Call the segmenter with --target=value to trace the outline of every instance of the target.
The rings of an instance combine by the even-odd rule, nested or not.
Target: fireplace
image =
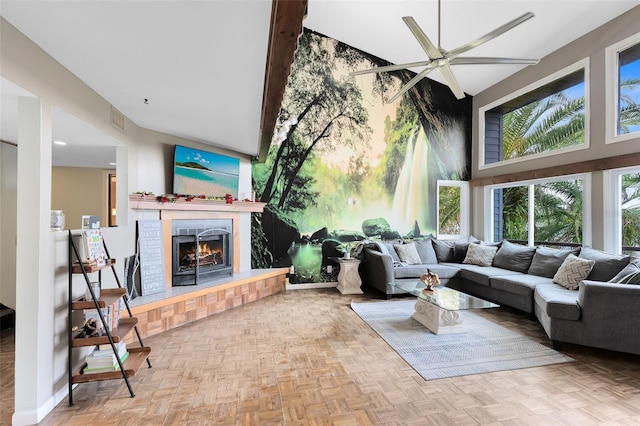
[[[233,271],[233,225],[232,220],[222,219],[204,219],[200,220],[172,220],[172,286],[193,285],[219,277],[231,275]]]

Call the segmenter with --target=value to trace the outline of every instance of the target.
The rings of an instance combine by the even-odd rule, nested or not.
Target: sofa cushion
[[[551,278],[542,277],[533,275],[520,274],[512,276],[501,276],[490,278],[490,286],[496,289],[532,298],[533,297],[533,293],[537,285],[548,284],[554,284]]]
[[[398,255],[400,261],[409,265],[422,264],[422,262],[417,250],[415,243],[411,242],[406,244],[394,244],[394,248]]]
[[[447,265],[443,264],[431,264],[427,265],[429,272],[438,274],[440,279],[449,279],[459,277],[460,271],[459,265],[451,263]]]
[[[394,274],[394,278],[396,279],[413,278],[417,281],[422,274],[428,272],[428,266],[421,264],[414,265],[407,265],[393,268]]]
[[[501,245],[494,257],[493,262],[493,266],[524,273],[527,273],[536,250],[535,247],[533,247],[512,243],[506,240],[503,240]]]
[[[590,260],[577,257],[573,254],[569,254],[553,277],[553,282],[558,284],[567,289],[572,290],[577,290],[580,282],[586,278],[590,273],[595,264],[595,260]]]
[[[469,243],[468,249],[465,257],[462,263],[475,265],[482,266],[491,266],[493,262],[493,259],[497,251],[497,247],[477,244],[475,243]]]
[[[415,242],[416,248],[418,252],[420,258],[423,264],[434,264],[438,263],[438,260],[430,237],[429,239],[421,240]]]
[[[578,304],[578,292],[566,289],[555,284],[545,285],[547,284],[537,285],[534,294],[535,304],[550,317],[553,318],[568,320],[579,320],[581,315],[580,308]]]
[[[432,244],[437,257],[438,263],[447,262],[454,262],[454,241],[444,241],[436,239],[432,239]]]
[[[520,273],[490,266],[486,267],[468,264],[460,264],[460,277],[486,286],[490,286],[490,279],[493,277],[515,275],[523,275]]]
[[[609,282],[615,283],[634,284],[640,284],[640,258],[632,258],[629,264],[619,272],[616,276],[612,278]]]
[[[568,255],[573,254],[577,256],[580,252],[580,248],[563,250],[543,247],[538,247],[535,252],[528,270],[528,274],[551,278],[553,277]]]
[[[608,253],[585,246],[581,249],[579,257],[585,259],[594,260],[595,264],[587,279],[595,281],[608,281],[618,274],[630,261],[630,256],[617,255]]]

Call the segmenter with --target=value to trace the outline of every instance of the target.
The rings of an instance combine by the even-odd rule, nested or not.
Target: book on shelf
[[[73,240],[77,250],[78,250],[78,257],[81,262],[85,264],[94,264],[99,267],[107,265],[107,256],[105,251],[103,238],[100,229],[86,229],[80,234],[73,235]]]
[[[95,346],[94,354],[97,350],[98,353],[111,353],[112,351],[111,345],[108,343],[104,343],[106,344],[100,344]],[[120,344],[124,343],[124,341],[120,341],[120,342],[115,344],[117,349],[118,348]]]
[[[96,345],[96,348],[89,356],[97,358],[109,356],[113,355],[113,351],[111,345],[107,343],[107,344]],[[126,352],[126,344],[124,340],[121,341],[115,344],[116,350],[118,354],[122,354],[122,353]]]
[[[120,367],[117,361],[111,362],[105,362],[95,363],[89,364],[89,359],[86,359],[87,365],[84,369],[84,372],[95,372],[112,371],[116,371],[120,369]],[[125,362],[129,355],[129,352],[125,352],[120,358],[121,362]],[[107,356],[107,360],[111,361]]]
[[[117,356],[110,348],[109,351],[110,353],[99,351],[95,351],[90,354],[84,359],[87,364],[87,368],[92,369],[106,367],[112,367],[118,364],[118,356],[123,362],[128,355],[125,343],[117,346]]]

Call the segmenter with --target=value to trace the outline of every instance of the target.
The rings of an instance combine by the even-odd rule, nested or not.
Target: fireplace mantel
[[[171,255],[172,249],[172,221],[176,219],[229,219],[233,221],[233,273],[238,273],[240,269],[240,228],[239,223],[242,217],[254,212],[262,213],[265,203],[258,202],[236,201],[230,204],[223,201],[200,199],[187,200],[182,198],[168,202],[160,202],[155,195],[129,194],[130,208],[136,210],[154,210],[158,212],[162,225],[165,259],[165,265],[172,265],[172,259]],[[172,280],[171,267],[165,267],[165,285],[170,289]],[[250,237],[246,237],[247,243],[250,243]]]
[[[259,202],[239,201],[235,201],[229,204],[224,201],[201,199],[195,198],[187,202],[185,198],[176,199],[175,201],[165,202],[158,201],[156,196],[152,195],[129,194],[130,209],[153,210],[197,211],[228,212],[241,213],[262,212],[266,203]]]

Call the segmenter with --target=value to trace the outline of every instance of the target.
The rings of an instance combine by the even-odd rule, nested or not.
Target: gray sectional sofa
[[[537,318],[556,348],[564,342],[640,355],[640,258],[605,253],[588,247],[561,250],[542,247],[531,247],[504,241],[498,244],[489,244],[470,238],[454,241],[441,241],[433,238],[408,242],[389,241],[379,242],[367,241],[362,243],[360,268],[363,284],[377,289],[388,298],[402,292],[393,286],[394,282],[405,280],[415,281],[426,271],[438,273],[441,284],[490,301],[515,308]]]

